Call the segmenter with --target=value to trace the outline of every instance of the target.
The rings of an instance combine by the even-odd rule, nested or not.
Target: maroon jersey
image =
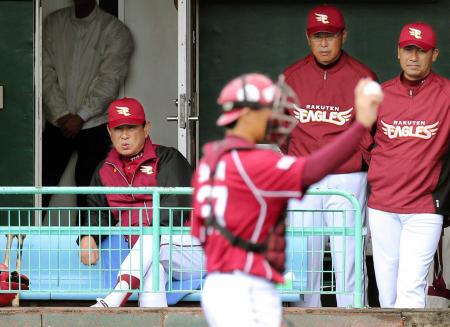
[[[291,66],[284,71],[286,82],[298,95],[299,106],[291,113],[300,121],[291,134],[287,151],[288,155],[305,156],[322,147],[348,128],[355,117],[354,100],[354,90],[357,83],[362,77],[370,77],[376,81],[376,76],[371,70],[355,59],[343,52],[338,62],[328,69],[321,68],[316,62],[313,55],[309,55]],[[373,140],[368,129],[362,140],[360,149],[333,173],[349,173],[363,170],[363,157],[368,163],[369,157],[368,148],[372,145]]]
[[[126,187],[137,186],[148,187],[157,186],[157,174],[158,169],[157,164],[156,146],[151,142],[150,138],[146,138],[142,153],[134,157],[131,161],[133,164],[127,163],[114,148],[109,153],[98,173],[102,185],[109,186]],[[118,207],[138,207],[152,208],[153,199],[151,194],[105,194],[108,205],[113,208]],[[145,227],[151,225],[152,217],[152,210],[147,209],[142,213],[138,210],[112,210],[113,218],[122,226],[140,226],[142,223]]]
[[[231,245],[227,239],[215,229],[205,227],[205,219],[209,218],[212,209],[218,223],[225,227],[235,235],[253,243],[259,243],[264,242],[270,230],[277,222],[286,205],[288,198],[300,198],[302,194],[302,178],[304,163],[304,159],[288,156],[284,156],[271,150],[257,149],[254,145],[236,137],[229,136],[222,141],[210,143],[205,146],[204,155],[193,177],[194,192],[193,197],[192,234],[202,242],[207,259],[207,272],[231,272],[237,270],[253,275],[262,277],[275,282],[283,282],[283,276],[271,267],[261,253],[247,252],[242,248]],[[214,179],[212,175],[215,170]]]
[[[449,150],[450,128],[450,81],[432,72],[415,91],[404,85],[399,77],[383,83],[384,100],[379,109],[375,139],[376,146],[372,151],[372,157],[369,169],[368,178],[371,188],[371,192],[368,205],[372,208],[389,212],[400,213],[435,213],[445,199],[437,199],[433,201],[432,194],[440,182],[443,165],[443,159]]]

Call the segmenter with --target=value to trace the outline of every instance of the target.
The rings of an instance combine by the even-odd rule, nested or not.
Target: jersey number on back
[[[215,185],[213,186],[206,184],[200,187],[196,195],[196,200],[200,205],[200,216],[205,219],[210,217],[212,210],[217,221],[220,225],[225,226],[224,216],[227,204],[228,196],[228,188],[224,185]],[[199,183],[205,182],[209,177],[210,169],[206,164],[202,164],[200,168]],[[225,176],[224,172],[225,170],[224,164],[222,161],[218,166],[216,177],[217,181],[223,180]]]

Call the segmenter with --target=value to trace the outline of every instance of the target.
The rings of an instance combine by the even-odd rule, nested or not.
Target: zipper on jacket
[[[126,182],[128,186],[128,187],[132,187],[132,183],[129,183],[126,177],[122,174],[121,170],[119,170],[115,164],[110,162],[104,162],[114,167],[114,170],[115,168]],[[134,194],[131,194],[132,198],[135,199]],[[134,174],[133,177],[134,179]]]
[[[144,205],[146,214],[147,222],[148,222],[148,226],[152,226],[152,222],[150,222],[150,218],[149,217],[147,204],[145,200],[144,201]]]
[[[409,92],[409,96],[412,97],[413,97],[413,89],[410,89]]]
[[[132,186],[136,173],[137,169],[133,172],[133,174],[131,180],[130,188]],[[138,168],[140,167],[139,165]]]
[[[323,79],[326,80],[327,80],[327,72],[325,69]]]

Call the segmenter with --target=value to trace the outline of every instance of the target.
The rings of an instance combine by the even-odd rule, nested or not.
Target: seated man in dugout
[[[144,109],[136,99],[124,98],[112,102],[108,109],[108,131],[114,147],[103,162],[99,165],[92,178],[91,186],[126,187],[167,187],[190,186],[192,168],[182,154],[173,148],[153,144],[149,136],[150,122],[146,121]],[[133,290],[137,290],[142,286],[139,298],[139,307],[167,307],[167,300],[165,290],[170,264],[172,268],[172,277],[176,279],[201,278],[202,254],[200,246],[188,235],[174,235],[170,244],[168,235],[162,235],[161,240],[159,270],[159,293],[153,292],[152,255],[153,251],[152,235],[124,235],[131,251],[121,264],[116,286],[113,291],[103,299],[98,299],[94,307],[119,307],[126,303]],[[88,207],[135,207],[135,210],[111,210],[111,216],[107,211],[91,210],[83,215],[82,226],[109,226],[113,225],[126,226],[152,226],[152,211],[153,203],[152,194],[90,194],[87,198]],[[81,262],[86,265],[95,265],[99,259],[98,245],[101,237],[94,235],[85,235],[80,238]],[[185,226],[190,214],[185,210],[161,210],[161,226]],[[161,195],[161,208],[190,208],[190,196],[170,195]]]

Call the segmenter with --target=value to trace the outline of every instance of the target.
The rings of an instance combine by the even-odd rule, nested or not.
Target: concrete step
[[[122,308],[100,309],[89,308],[51,307],[23,307],[21,308],[1,308],[0,313],[0,327],[58,327],[62,326],[79,327],[87,327],[91,326],[102,327],[138,327],[142,326],[149,327],[208,327],[201,308],[170,308],[164,309]],[[284,315],[289,327],[295,327],[316,326],[320,327],[329,326],[337,327],[350,326],[367,326],[371,327],[404,326],[416,327],[423,326],[450,326],[450,309],[417,310],[353,309],[324,308],[320,309],[284,308]]]

